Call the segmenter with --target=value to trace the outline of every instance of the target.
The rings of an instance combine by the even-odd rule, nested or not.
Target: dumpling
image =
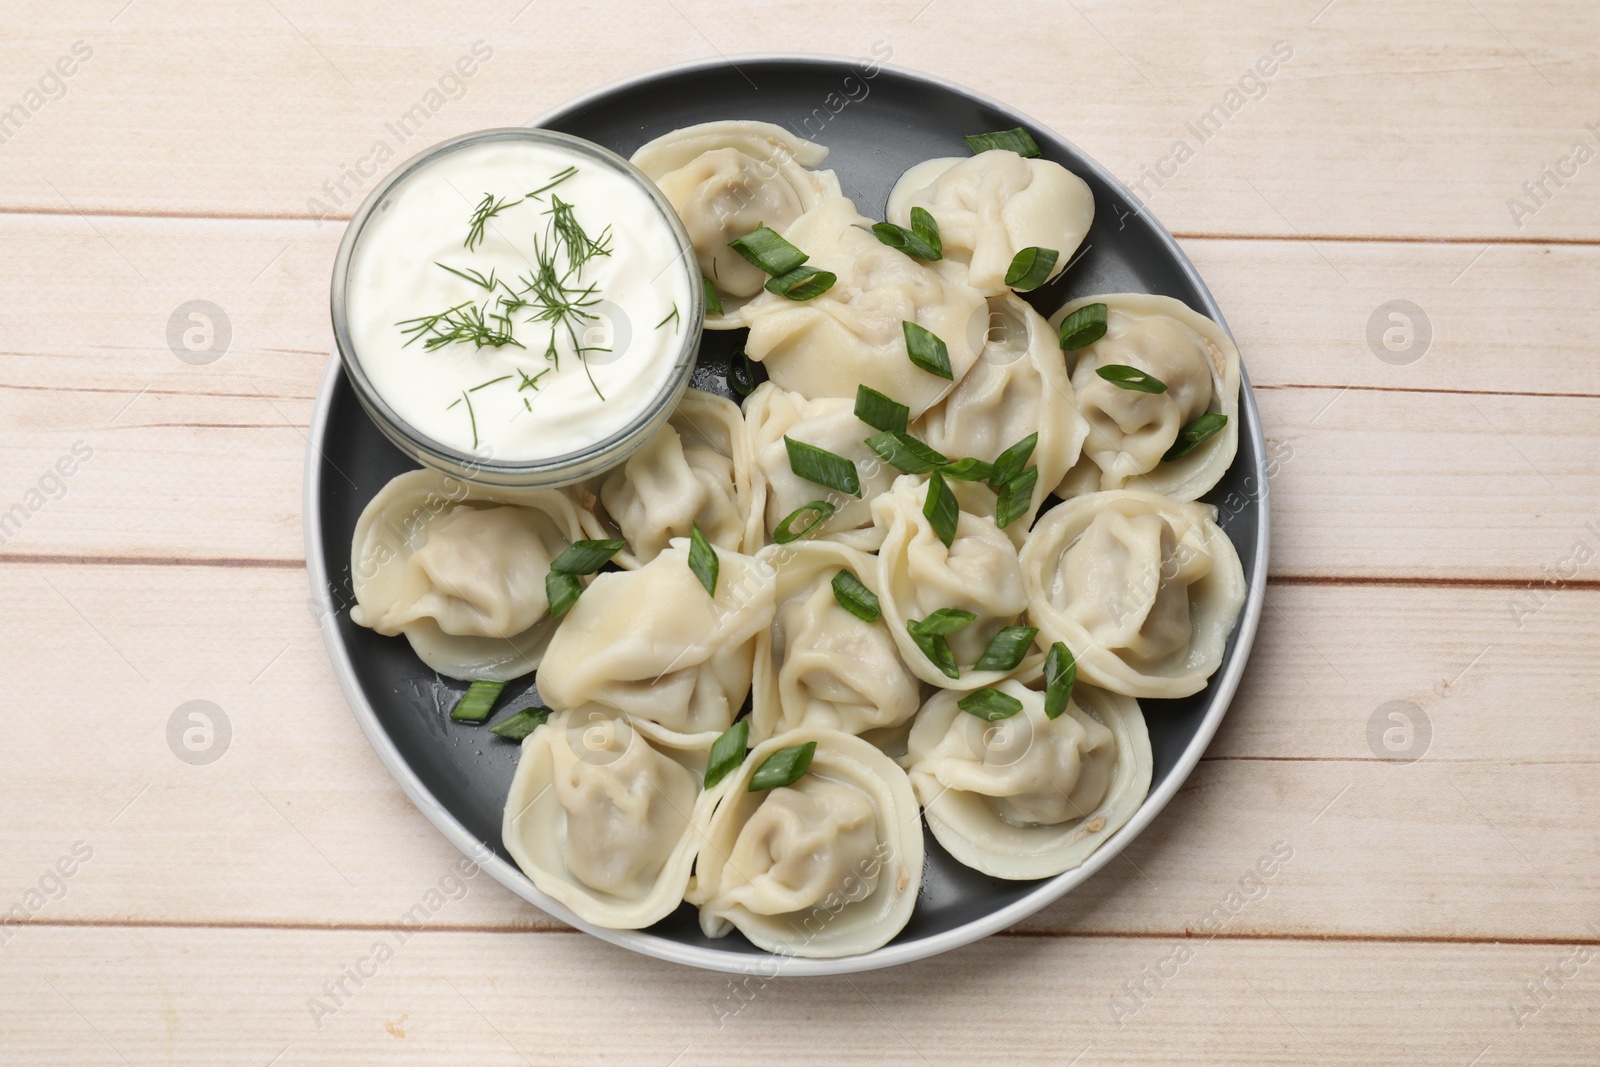
[[[669,421],[623,463],[587,486],[568,491],[578,502],[586,535],[594,539],[623,538],[629,545],[614,558],[621,567],[634,569],[655,558],[674,537],[688,537],[696,523],[711,544],[733,551],[743,550],[749,503],[749,460],[743,420],[737,404],[714,394],[690,388]]]
[[[960,692],[937,693],[920,712],[911,733],[905,763],[931,833],[960,862],[999,879],[1048,878],[1078,866],[1133,815],[1148,794],[1153,772],[1152,754],[1144,719],[1136,700],[1078,684],[1063,714],[1052,720],[1045,714],[1043,693],[1011,678],[995,687],[1023,704],[1020,713],[991,723],[959,709]]]
[[[1014,542],[1020,545],[1040,506],[1078,460],[1087,425],[1078,412],[1055,331],[1029,304],[1009,293],[989,300],[990,327],[983,353],[953,391],[922,417],[912,430],[932,447],[950,458],[974,457],[988,463],[1032,433],[1039,434],[1030,464],[1039,468],[1030,510],[1005,528]]]
[[[987,325],[987,310],[980,293],[964,285],[946,281],[927,266],[879,242],[848,200],[836,199],[801,217],[782,235],[810,257],[807,264],[837,274],[837,282],[823,295],[799,302],[771,293],[761,293],[743,309],[750,331],[745,350],[751,359],[763,362],[772,382],[809,398],[836,397],[854,400],[858,385],[866,385],[909,407],[914,418],[942,398],[976,361]],[[902,323],[908,321],[923,327],[945,343],[954,379],[946,379],[919,367],[910,361]]]
[[[904,770],[865,740],[835,731],[807,728],[781,734],[757,746],[726,780],[732,784],[711,816],[687,901],[700,907],[700,925],[708,937],[722,937],[737,927],[754,945],[778,955],[830,959],[870,951],[890,941],[909,921],[921,883],[924,853],[918,805]],[[808,772],[792,785],[749,793],[750,778],[773,752],[814,741],[817,746]]]
[[[600,573],[570,610],[549,646],[536,681],[541,698],[554,710],[574,710],[593,703],[685,733],[727,730],[750,691],[756,636],[770,625],[773,612],[772,572],[748,556],[714,548],[720,566],[714,599],[688,567],[689,539],[678,538],[649,563],[636,570]]]
[[[1126,487],[1159,493],[1180,500],[1196,500],[1220,481],[1237,452],[1241,357],[1235,344],[1224,328],[1173,298],[1143,294],[1114,294],[1073,300],[1049,319],[1053,328],[1085,304],[1107,303],[1107,332],[1098,342],[1066,354],[1079,410],[1089,424],[1081,461],[1059,486],[1059,496]],[[1177,459],[1162,461],[1183,428],[1207,413],[1221,413],[1227,421],[1220,431]],[[1162,394],[1128,390],[1100,377],[1096,370],[1107,365],[1131,366],[1157,378],[1168,388]]]
[[[1240,559],[1210,505],[1174,501],[1153,493],[1122,489],[1075,497],[1043,515],[1020,554],[1032,623],[1039,628],[1040,645],[1064,641],[1077,659],[1079,677],[1094,685],[1137,698],[1176,698],[1199,692],[1218,667],[1247,592]]]
[[[970,157],[933,159],[907,170],[891,192],[886,213],[888,221],[910,229],[910,208],[918,206],[928,210],[938,224],[944,257],[930,265],[950,281],[965,283],[992,297],[1006,292],[1005,276],[1016,253],[1028,247],[1052,248],[1059,254],[1051,278],[1063,271],[1086,236],[1094,217],[1094,197],[1086,183],[1057,163],[1037,158],[1025,158],[1009,150],[989,150]]]
[[[812,501],[825,500],[837,508],[809,537],[833,540],[870,552],[882,541],[882,532],[873,526],[870,499],[888,489],[898,474],[864,443],[877,430],[855,418],[853,400],[830,398],[811,400],[767,382],[758,387],[745,402],[745,424],[751,461],[752,489],[746,545],[764,545],[786,517]],[[784,436],[830,451],[855,463],[862,494],[857,498],[799,477],[792,469]]]
[[[761,223],[781,233],[805,212],[842,193],[834,172],[809,170],[824,161],[828,150],[771,123],[743,120],[715,121],[677,130],[649,142],[635,152],[631,161],[656,183],[681,218],[695,248],[703,276],[713,281],[724,309],[722,315],[707,312],[705,324],[708,329],[733,329],[745,324],[739,309],[762,290],[768,276],[727,246],[729,242],[756,230]]]
[[[701,785],[715,733],[680,735],[646,722],[589,709],[555,714],[524,740],[503,817],[502,838],[514,860],[539,890],[566,906],[581,920],[611,929],[639,929],[663,919],[682,902],[709,813],[726,789],[702,790]]]
[[[885,618],[868,623],[840,605],[832,584],[839,572],[847,570],[876,595],[876,560],[864,553],[827,541],[810,541],[764,548],[757,558],[775,569],[775,614],[770,628],[757,639],[750,733],[753,742],[802,726],[836,729],[856,735],[899,727],[915,714],[921,703],[921,682],[905,665]]]
[[[388,636],[404,634],[423,663],[445,676],[463,680],[510,680],[536,669],[558,621],[549,618],[545,581],[551,561],[581,536],[578,513],[560,491],[496,489],[473,485],[432,470],[416,470],[395,477],[368,503],[357,523],[352,548],[353,621]]]
[[[908,474],[897,479],[891,491],[873,500],[873,517],[886,534],[877,560],[877,589],[884,617],[908,667],[925,682],[944,688],[970,690],[993,684],[1009,672],[972,669],[999,630],[1017,624],[1028,604],[1016,547],[991,518],[961,511],[951,545],[946,547],[923,513],[928,483]],[[947,639],[961,675],[951,679],[919,648],[907,628],[908,622],[924,619],[945,607],[971,612],[977,617]]]

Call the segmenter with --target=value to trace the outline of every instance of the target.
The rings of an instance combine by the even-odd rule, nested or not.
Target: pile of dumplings
[[[1042,879],[1076,867],[1135,813],[1151,786],[1152,752],[1139,700],[1196,694],[1218,668],[1247,592],[1239,558],[1203,496],[1236,455],[1240,374],[1238,349],[1220,326],[1169,297],[1117,293],[1073,300],[1047,321],[1005,283],[1012,258],[1028,247],[1058,252],[1051,278],[1067,267],[1094,219],[1090,188],[1061,165],[999,148],[913,166],[892,191],[886,221],[910,228],[917,207],[936,220],[944,255],[929,263],[879,240],[823,162],[827,150],[766,123],[726,120],[676,131],[644,145],[632,158],[678,209],[716,296],[707,329],[748,329],[744,350],[768,377],[739,403],[691,388],[668,424],[620,466],[588,482],[558,490],[489,489],[426,470],[399,475],[370,502],[354,535],[354,620],[385,635],[404,635],[426,665],[453,679],[506,681],[533,672],[548,718],[524,739],[502,826],[505,846],[538,888],[590,924],[626,930],[651,926],[688,901],[711,938],[737,931],[773,954],[837,958],[887,944],[910,920],[923,879],[924,829],[957,861],[998,879]],[[945,456],[991,463],[1031,434],[1036,481],[1021,517],[997,526],[996,493],[981,481],[948,479],[960,511],[948,541],[926,513],[932,475],[901,473],[865,443],[877,430],[855,414],[863,384],[909,409],[908,433]],[[764,224],[837,279],[822,295],[800,301],[766,290],[767,275],[728,247]],[[553,560],[576,541],[621,539],[627,544],[560,618],[552,617],[545,582]],[[821,448],[855,465],[860,495],[835,492],[795,473],[785,439]],[[947,637],[956,677],[933,660],[910,626],[946,609],[973,617]],[[752,777],[772,754],[815,743],[809,769],[790,784],[752,792]],[[1048,714],[1046,652],[1059,642],[1076,658],[1076,682],[1064,711]],[[950,380],[909,360],[903,322],[916,323],[946,343]],[[1077,351],[1061,348],[1061,321],[1089,304],[1105,304],[1105,334]],[[1033,643],[1012,670],[976,668],[997,633],[1036,627]],[[707,787],[714,744],[743,717],[751,751]],[[821,498],[834,509],[802,538],[776,543],[786,519]],[[1222,430],[1170,460],[1181,431],[1205,414],[1226,416]],[[877,600],[875,617],[847,609],[834,584],[847,571]],[[1096,372],[1130,366],[1164,383],[1165,392],[1130,390]],[[1021,709],[992,721],[962,706],[985,689]],[[711,545],[718,571],[712,592],[690,564],[697,538]]]

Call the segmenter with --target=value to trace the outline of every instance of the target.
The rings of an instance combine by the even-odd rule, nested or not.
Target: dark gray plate
[[[567,922],[637,951],[702,967],[801,974],[864,970],[933,955],[1006,927],[1050,902],[1101,867],[1146,825],[1178,789],[1209,742],[1239,681],[1261,611],[1268,547],[1266,477],[1259,415],[1245,379],[1237,460],[1209,497],[1240,555],[1250,588],[1247,602],[1218,673],[1203,693],[1178,701],[1142,700],[1154,754],[1153,790],[1134,818],[1079,869],[1036,883],[992,879],[955,863],[928,834],[925,880],[914,917],[890,946],[845,960],[776,960],[736,935],[715,941],[704,938],[688,905],[645,932],[592,929],[540,894],[510,861],[500,838],[502,808],[516,762],[517,746],[447,717],[464,684],[441,680],[414,656],[404,638],[384,638],[351,622],[350,547],[361,509],[390,478],[413,467],[367,419],[334,358],[329,368],[314,416],[305,485],[305,525],[312,592],[328,648],[350,704],[381,758],[425,815],[449,838],[506,886]],[[932,157],[968,154],[962,135],[1024,125],[1050,157],[1080,175],[1094,190],[1097,217],[1077,260],[1056,281],[1028,296],[1046,316],[1071,297],[1101,292],[1136,291],[1172,296],[1221,323],[1223,315],[1173,238],[1101,167],[1061,137],[1017,111],[927,75],[833,58],[773,56],[701,63],[655,72],[597,92],[530,123],[588,138],[626,157],[651,138],[682,126],[719,119],[748,118],[774,122],[829,147],[827,162],[864,215],[882,219],[889,191],[905,168]],[[707,333],[693,385],[725,394],[725,361],[743,332]],[[509,685],[499,707],[509,709],[537,702],[527,679]]]

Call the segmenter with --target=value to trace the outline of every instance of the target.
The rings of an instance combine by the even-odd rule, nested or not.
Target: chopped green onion
[[[872,231],[883,244],[900,251],[914,258],[930,262],[942,259],[942,246],[930,243],[914,231],[889,222],[875,223],[872,227]],[[936,232],[933,237],[938,240]]]
[[[909,357],[912,363],[927,372],[949,380],[954,378],[945,342],[928,330],[911,321],[903,321],[902,325]]]
[[[1164,393],[1167,388],[1163,382],[1148,373],[1133,367],[1119,364],[1112,364],[1097,368],[1096,373],[1103,379],[1125,390],[1159,394]]]
[[[465,722],[482,722],[488,718],[495,702],[506,685],[504,681],[477,680],[471,683],[468,689],[455,706],[450,715],[452,720]]]
[[[619,551],[627,547],[625,540],[581,540],[574,543],[551,562],[549,569],[570,575],[584,575],[596,572]]]
[[[1010,150],[1026,158],[1039,156],[1041,152],[1036,142],[1025,129],[1018,127],[1013,129],[975,135],[968,135],[964,138],[974,155],[989,150]]]
[[[905,626],[913,641],[926,657],[948,677],[958,680],[960,673],[947,638],[969,624],[976,618],[975,614],[961,609],[947,608],[938,610],[921,620],[909,620]]]
[[[691,528],[690,547],[688,555],[688,564],[689,568],[711,596],[715,595],[720,566],[719,560],[697,523],[693,523]]]
[[[877,597],[854,573],[847,569],[841,569],[835,576],[831,583],[835,598],[841,607],[864,622],[873,623],[881,617],[881,606]]]
[[[926,209],[920,206],[913,206],[910,210],[909,215],[912,226],[912,233],[924,243],[932,248],[936,254],[931,258],[936,260],[942,258],[942,242],[937,221]]]
[[[905,432],[909,421],[909,408],[865,385],[859,385],[857,392],[854,413],[859,420],[881,431]]]
[[[752,775],[747,792],[759,792],[791,785],[804,775],[810,767],[818,742],[812,741],[781,749],[769,756]]]
[[[991,488],[999,489],[1002,485],[1014,478],[1024,469],[1036,446],[1039,434],[1036,432],[1024,438],[1008,448],[998,456],[993,465],[993,474],[988,480]]]
[[[802,265],[809,257],[764,224],[749,234],[729,242],[729,246],[757,268],[774,277],[786,274]]]
[[[1010,626],[997,632],[975,665],[975,670],[982,670],[1007,672],[1017,669],[1038,633],[1037,628],[1024,626]]]
[[[1076,660],[1064,642],[1056,642],[1051,647],[1047,655],[1044,667],[1046,689],[1044,710],[1048,718],[1055,719],[1064,712],[1069,702],[1076,680]]]
[[[1091,303],[1076,310],[1062,321],[1059,332],[1060,346],[1064,351],[1075,351],[1086,347],[1102,338],[1107,330],[1107,316],[1108,308],[1105,303]]]
[[[1021,701],[999,690],[987,687],[975,691],[958,701],[958,708],[988,722],[994,722],[1014,716],[1022,710],[1023,706]]]
[[[959,520],[959,505],[943,477],[937,470],[931,475],[923,511],[934,531],[947,548],[953,543]]]
[[[538,727],[546,721],[551,713],[549,708],[537,706],[523,709],[489,728],[492,734],[514,741],[522,741]]]
[[[949,459],[921,441],[904,432],[886,431],[865,439],[865,443],[880,457],[903,473],[914,474],[925,474],[936,470],[950,463]]]
[[[710,789],[743,763],[747,754],[749,727],[749,718],[743,718],[717,737],[711,749],[708,764],[704,777],[704,788]]]
[[[754,361],[750,360],[742,346],[730,355],[726,377],[729,388],[732,392],[741,397],[749,396],[758,384]]]
[[[1038,480],[1038,467],[1030,467],[1003,484],[998,491],[996,507],[996,525],[1003,528],[1025,515],[1031,506],[1032,498]]]
[[[797,302],[807,301],[825,293],[836,283],[838,277],[833,273],[806,266],[803,266],[769,279],[764,287],[767,291]]]
[[[564,573],[553,569],[546,574],[546,591],[551,616],[558,618],[564,615],[581,595],[583,587],[576,575]]]
[[[966,457],[939,468],[941,472],[946,478],[959,480],[988,482],[994,475],[994,466],[972,457]]]
[[[723,308],[720,298],[711,279],[703,277],[704,301],[707,312],[714,314],[723,314]]]
[[[792,471],[801,478],[859,498],[862,494],[857,470],[853,461],[812,445],[785,436],[784,439]]]
[[[783,519],[774,530],[772,536],[775,543],[786,544],[808,537],[831,517],[836,510],[835,505],[825,500],[815,500],[796,509]],[[796,526],[809,516],[814,516],[800,528]]]
[[[908,621],[908,630],[914,634],[919,633],[946,636],[955,634],[975,620],[976,616],[973,612],[955,608],[943,608],[930,613],[925,619]]]
[[[1181,429],[1173,445],[1162,457],[1163,461],[1171,461],[1182,457],[1222,430],[1227,424],[1227,416],[1219,413],[1206,413]]]
[[[1050,277],[1060,255],[1057,250],[1034,246],[1019,251],[1013,259],[1005,277],[1005,285],[1019,292],[1031,291],[1044,284]]]

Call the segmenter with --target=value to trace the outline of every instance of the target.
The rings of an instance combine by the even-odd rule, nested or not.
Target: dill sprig
[[[527,194],[525,199],[539,199],[542,194],[554,188],[577,173],[577,166],[571,166],[555,174],[547,184]]]
[[[486,278],[481,272],[468,268],[456,268],[436,261],[435,265],[448,272],[464,279],[479,287],[492,292],[498,283],[493,269]]]
[[[494,194],[486,194],[473,211],[469,221],[469,231],[463,246],[468,250],[473,250],[484,240],[485,228],[490,220],[508,208],[520,202],[525,198],[495,200]]]
[[[612,255],[611,240],[612,231],[609,225],[596,237],[591,237],[577,221],[571,204],[552,194],[550,209],[545,213],[552,217],[552,227],[556,235],[565,246],[569,267],[575,272],[580,270],[592,257]]]
[[[658,329],[670,322],[674,322],[674,333],[678,332],[679,312],[674,301],[671,311],[653,328]]]

